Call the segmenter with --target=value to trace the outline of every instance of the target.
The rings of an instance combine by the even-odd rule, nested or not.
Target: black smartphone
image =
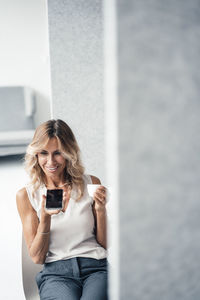
[[[47,189],[46,202],[46,209],[62,209],[63,207],[63,190],[61,189],[53,189],[51,190]]]

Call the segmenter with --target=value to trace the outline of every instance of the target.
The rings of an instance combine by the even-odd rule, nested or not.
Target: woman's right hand
[[[64,188],[63,191],[63,208],[59,209],[51,210],[53,209],[49,210],[45,208],[46,200],[46,196],[44,195],[41,197],[43,198],[42,201],[41,212],[43,216],[49,216],[60,213],[61,211],[65,212],[67,204],[69,201],[71,193],[71,187],[69,186],[68,188]]]

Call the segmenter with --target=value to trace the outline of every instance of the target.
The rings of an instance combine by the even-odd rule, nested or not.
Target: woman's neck
[[[61,188],[69,184],[66,182],[65,183],[57,185],[58,184],[52,184],[54,183],[50,184],[46,184],[46,186],[48,189],[52,189]]]
[[[66,179],[65,181],[64,178],[46,178],[45,182],[45,186],[48,188],[57,188],[67,185]]]

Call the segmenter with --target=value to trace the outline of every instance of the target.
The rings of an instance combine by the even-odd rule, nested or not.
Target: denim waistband
[[[43,274],[55,274],[66,275],[81,278],[79,277],[84,276],[88,274],[92,271],[93,272],[101,270],[99,269],[106,270],[107,266],[107,258],[99,259],[90,258],[84,257],[75,257],[65,260],[60,260],[49,263],[45,263],[44,266],[43,270]]]

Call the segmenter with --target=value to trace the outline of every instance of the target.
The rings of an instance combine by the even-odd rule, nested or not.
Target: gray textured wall
[[[119,121],[120,181],[120,299],[149,300],[195,300],[200,299],[200,203],[200,142],[199,138],[200,122],[200,61],[199,57],[200,49],[200,0],[174,0],[163,1],[157,0],[141,1],[127,0],[117,0],[119,83]]]
[[[98,0],[90,0],[86,1],[82,0],[48,0],[49,33],[50,39],[50,56],[51,66],[52,88],[53,117],[62,119],[70,125],[76,136],[82,152],[82,156],[84,164],[88,173],[98,176],[103,181],[105,180],[104,167],[105,156],[104,153],[104,117],[103,94],[103,65],[102,16],[102,1]]]

